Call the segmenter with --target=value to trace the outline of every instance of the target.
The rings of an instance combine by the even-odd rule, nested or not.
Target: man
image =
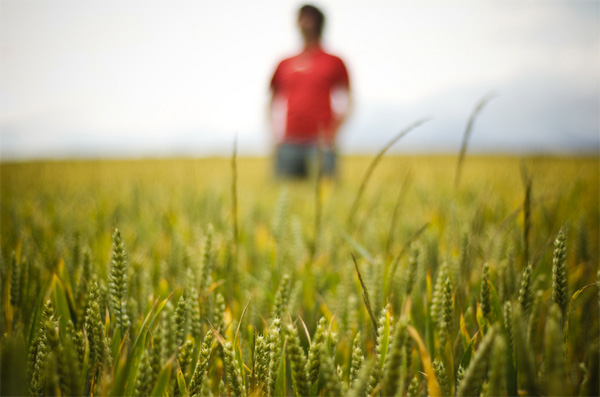
[[[348,72],[342,60],[335,56],[324,52],[321,46],[321,40],[325,19],[323,13],[313,5],[306,5],[300,8],[298,15],[298,25],[304,45],[302,52],[279,63],[272,78],[270,86],[271,92],[270,118],[276,141],[275,168],[278,176],[304,178],[316,169],[317,155],[320,146],[322,154],[321,169],[324,175],[335,176],[336,167],[335,138],[350,109],[350,94]],[[284,123],[278,130],[276,120],[278,108],[286,117],[279,117]]]

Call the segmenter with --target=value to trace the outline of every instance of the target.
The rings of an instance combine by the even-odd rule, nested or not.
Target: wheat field
[[[270,160],[260,158],[169,159],[49,161],[0,164],[2,313],[1,317],[1,395],[271,396],[278,395],[360,396],[483,395],[599,395],[599,161],[597,157],[543,157],[467,156],[456,184],[457,158],[449,155],[395,156],[385,156],[366,180],[373,157],[343,157],[337,180],[279,181],[273,178]]]

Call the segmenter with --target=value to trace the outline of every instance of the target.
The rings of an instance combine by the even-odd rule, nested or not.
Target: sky
[[[266,120],[270,78],[279,61],[300,51],[302,46],[295,22],[300,2],[283,0],[161,1],[35,1],[0,1],[0,160],[40,158],[81,157],[213,156],[230,155],[236,139],[240,155],[269,155],[273,143]],[[341,153],[375,153],[406,126],[424,117],[432,118],[397,143],[392,150],[405,153],[457,152],[470,114],[478,101],[492,92],[495,96],[477,117],[469,144],[470,151],[486,153],[600,153],[600,1],[457,1],[325,0],[311,3],[321,8],[327,17],[322,47],[343,59],[349,69],[354,107],[338,138]]]

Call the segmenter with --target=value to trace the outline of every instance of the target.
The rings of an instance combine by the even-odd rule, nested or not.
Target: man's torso
[[[345,67],[340,58],[326,53],[319,48],[284,60],[279,65],[272,79],[271,86],[275,94],[283,96],[287,102],[287,115],[284,140],[290,142],[315,142],[321,131],[327,137],[332,128],[333,116],[331,106],[331,90],[336,86],[348,87],[348,75]]]

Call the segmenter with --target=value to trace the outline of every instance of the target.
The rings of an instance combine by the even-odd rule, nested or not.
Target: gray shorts
[[[317,161],[318,147],[314,145],[284,143],[277,146],[275,158],[275,171],[277,176],[281,177],[304,178],[316,174],[318,165]],[[322,175],[327,176],[334,176],[336,169],[336,154],[334,150],[330,148],[322,148],[322,161],[321,165]]]

